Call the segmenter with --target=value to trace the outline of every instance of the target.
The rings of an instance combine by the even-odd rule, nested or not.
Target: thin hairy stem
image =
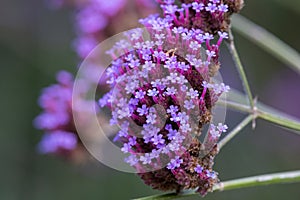
[[[227,45],[229,49],[236,66],[238,72],[242,81],[244,89],[248,97],[249,102],[252,109],[254,109],[254,104],[253,97],[251,92],[249,83],[245,73],[244,68],[242,64],[239,56],[235,46],[234,41],[233,35],[231,30],[229,30],[229,38],[228,45]]]
[[[285,172],[270,174],[255,176],[244,178],[227,181],[221,182],[220,183],[215,185],[213,189],[215,191],[220,191],[236,189],[258,186],[275,184],[286,183],[293,183],[300,182],[300,171],[292,171],[290,172]],[[182,199],[186,197],[196,196],[200,195],[194,191],[185,191],[180,194],[172,193],[167,194],[150,196],[142,198],[134,199],[137,200],[168,200],[180,198]]]
[[[244,17],[240,15],[235,15],[232,20],[232,25],[233,29],[243,36],[247,38],[280,60],[284,63],[291,67],[297,72],[300,73],[300,54],[288,45],[272,34],[265,29],[252,22]]]

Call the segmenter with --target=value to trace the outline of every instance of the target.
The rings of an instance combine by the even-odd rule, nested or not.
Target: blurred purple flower
[[[74,43],[74,47],[77,52],[78,55],[82,58],[86,57],[96,46],[98,44],[96,39],[93,37],[86,36],[82,36],[75,39]]]
[[[108,20],[106,16],[101,12],[93,6],[88,6],[79,11],[76,18],[76,21],[78,25],[79,30],[84,33],[94,33],[100,31],[107,26]]]
[[[104,0],[90,0],[92,5],[96,8],[97,8],[99,12],[104,14],[105,15],[109,16],[113,16],[117,14],[124,6],[127,2],[126,0],[108,0],[110,1]]]
[[[77,136],[73,133],[61,131],[55,131],[53,132],[49,132],[45,134],[44,135],[41,140],[38,146],[38,149],[40,153],[46,154],[53,153],[57,153],[66,151],[67,152],[71,151],[75,149],[77,145]]]
[[[81,147],[81,143],[78,139],[77,132],[75,128],[73,120],[71,103],[72,99],[72,92],[74,80],[72,75],[68,72],[64,71],[60,71],[56,77],[58,83],[50,86],[44,89],[43,90],[38,102],[40,106],[43,110],[41,114],[37,116],[34,120],[34,125],[36,128],[44,131],[44,134],[38,146],[39,153],[52,154],[59,155],[68,158],[72,158],[71,154],[77,154],[81,152],[85,152]],[[81,149],[81,151],[76,150]]]
[[[43,113],[42,113],[35,119],[34,124],[38,129],[52,130],[67,126],[70,124],[71,118],[71,102],[72,96],[73,78],[71,74],[65,71],[62,71],[57,74],[57,78],[58,84],[51,85],[43,90],[38,102],[39,102],[40,107],[44,109]]]

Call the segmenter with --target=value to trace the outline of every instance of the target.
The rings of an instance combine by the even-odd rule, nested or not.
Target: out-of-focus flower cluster
[[[76,9],[75,20],[74,20],[77,33],[77,37],[74,42],[74,47],[79,57],[84,59],[90,52],[94,48],[102,41],[108,37],[112,35],[120,32],[134,27],[138,19],[156,11],[157,10],[157,6],[154,1],[148,0],[108,0],[110,1],[104,0],[51,0],[56,7],[60,7],[66,5],[73,5]]]
[[[38,147],[40,152],[43,153],[59,154],[65,156],[69,156],[74,152],[76,148],[80,148],[80,144],[73,121],[72,111],[71,106],[72,95],[73,81],[74,83],[73,77],[71,74],[65,71],[60,71],[57,75],[56,79],[58,83],[50,86],[44,89],[39,99],[39,104],[43,111],[41,114],[37,116],[34,122],[35,127],[45,132],[44,136],[40,142]]]

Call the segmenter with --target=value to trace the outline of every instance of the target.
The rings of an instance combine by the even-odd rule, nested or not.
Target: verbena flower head
[[[166,190],[198,189],[199,193],[203,195],[212,190],[213,185],[219,181],[217,172],[212,169],[213,160],[217,153],[217,142],[222,132],[226,132],[227,126],[222,124],[211,125],[205,141],[201,142],[198,138],[201,134],[203,127],[212,121],[212,109],[221,94],[228,91],[229,87],[224,84],[213,83],[212,77],[217,71],[214,66],[218,63],[219,48],[223,39],[227,38],[227,33],[220,31],[216,36],[199,28],[179,26],[172,16],[177,8],[172,1],[165,1],[164,10],[169,14],[162,18],[155,14],[139,21],[148,29],[149,38],[145,38],[142,29],[136,29],[125,34],[127,38],[116,43],[114,47],[107,52],[114,60],[107,70],[107,83],[111,86],[111,90],[98,101],[101,107],[108,106],[112,112],[111,124],[118,124],[121,129],[114,140],[121,144],[121,150],[129,156],[124,161],[134,167],[144,182],[155,189]]]

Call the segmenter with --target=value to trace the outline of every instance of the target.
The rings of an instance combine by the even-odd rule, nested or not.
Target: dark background
[[[86,199],[90,200],[127,199],[158,193],[142,183],[137,176],[116,171],[98,163],[86,165],[76,165],[51,156],[39,155],[36,151],[36,146],[41,136],[41,132],[34,129],[32,125],[32,120],[40,111],[36,103],[41,89],[50,84],[54,83],[54,74],[62,68],[74,72],[79,60],[73,51],[71,45],[75,35],[72,23],[74,12],[70,9],[50,10],[42,0],[33,1],[3,0],[0,9],[0,85],[1,89],[0,110],[0,199],[7,200],[23,199],[34,200],[77,200]],[[220,178],[224,180],[260,174],[300,169],[300,136],[264,121],[258,120],[255,132],[248,127],[226,146],[218,156],[215,163],[215,168],[220,174]],[[245,39],[235,33],[237,46],[248,75],[253,92],[264,102],[290,114],[300,118],[300,76],[278,60]],[[294,48],[300,52],[300,0],[248,0],[242,14],[270,31]],[[209,194],[205,199],[265,199],[280,200],[284,199],[295,200],[300,199],[300,184],[280,185],[245,189]],[[225,47],[222,53],[223,67],[221,71],[225,82],[235,88],[241,89],[240,82],[230,57]],[[228,112],[227,122],[231,128],[242,119],[243,115],[232,112]]]

